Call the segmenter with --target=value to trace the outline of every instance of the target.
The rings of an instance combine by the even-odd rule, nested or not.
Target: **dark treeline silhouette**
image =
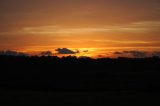
[[[0,85],[1,89],[19,89],[24,90],[22,89],[35,90],[56,90],[63,91],[67,90],[74,91],[106,91],[113,90],[111,91],[128,90],[140,91],[142,90],[147,91],[156,90],[160,90],[160,58],[156,57],[146,58],[119,58],[115,59],[105,58],[98,59],[84,58],[78,58],[70,56],[61,58],[55,56],[49,57],[42,56],[44,57],[39,57],[33,56],[35,57],[21,56],[4,56],[0,55]]]

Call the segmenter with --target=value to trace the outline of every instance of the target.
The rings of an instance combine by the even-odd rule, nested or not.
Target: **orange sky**
[[[52,50],[54,53],[56,48],[68,48],[72,50],[78,49],[79,51],[88,50],[88,53],[76,54],[79,55],[93,56],[102,55],[110,55],[110,52],[116,51],[133,50],[156,51],[160,50],[160,0],[1,0],[0,3],[0,43],[0,50],[12,50],[30,52]]]

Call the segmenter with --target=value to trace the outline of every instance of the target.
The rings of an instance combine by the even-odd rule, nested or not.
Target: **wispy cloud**
[[[68,27],[70,28],[66,27],[54,26],[46,26],[30,27],[25,27],[17,31],[11,32],[1,32],[0,35],[4,35],[17,34],[37,34],[41,35],[50,34],[75,34],[92,33],[97,33],[101,32],[105,33],[109,32],[107,33],[143,33],[153,31],[159,31],[160,29],[160,21],[147,21],[143,22],[137,22],[126,25],[121,25],[106,27],[84,27],[80,28],[74,27]]]
[[[50,26],[34,27],[28,27],[23,29],[24,32],[34,34],[47,34],[62,33],[62,34],[67,33],[74,33],[72,34],[79,33],[88,33],[105,32],[138,32],[136,33],[141,32],[156,31],[160,29],[160,21],[147,21],[145,22],[140,22],[132,23],[128,25],[122,25],[106,27],[95,27],[79,28],[66,28],[55,26]]]
[[[135,40],[92,40],[92,42],[99,42],[103,43],[101,42],[106,43],[115,43],[120,44],[118,43],[123,44],[147,44],[156,43],[160,43],[159,41],[149,41]]]

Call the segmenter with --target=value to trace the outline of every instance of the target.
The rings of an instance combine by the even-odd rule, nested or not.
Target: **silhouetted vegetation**
[[[144,58],[119,58],[115,59],[105,58],[98,59],[84,58],[78,58],[70,56],[61,58],[55,56],[51,57],[50,56],[46,57],[45,56],[41,57],[13,56],[0,56],[0,64],[1,68],[0,79],[1,77],[0,84],[1,88],[10,89],[17,89],[52,90],[83,90],[95,91],[100,90],[106,90],[104,91],[110,90],[114,91],[115,90],[160,90],[160,60],[158,57]]]
[[[39,57],[17,56],[12,56],[8,55],[6,56],[0,55],[0,64],[1,68],[0,75],[0,97],[1,101],[0,105],[5,106],[9,106],[13,105],[18,106],[32,106],[65,105],[67,104],[77,106],[87,105],[88,106],[92,105],[93,106],[115,106],[119,105],[136,106],[140,106],[148,104],[150,105],[159,104],[160,76],[160,57],[142,58],[119,58],[115,59],[105,58],[98,59],[84,58],[78,58],[70,56],[61,58],[48,56],[48,52],[46,56]]]

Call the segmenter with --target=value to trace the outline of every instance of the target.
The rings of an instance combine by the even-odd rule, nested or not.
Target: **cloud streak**
[[[70,28],[55,26],[48,26],[32,27],[28,27],[22,28],[22,29],[18,31],[8,32],[1,32],[0,35],[21,34],[37,34],[41,35],[50,34],[75,34],[92,33],[98,33],[102,32],[103,33],[108,33],[106,32],[111,33],[142,33],[154,31],[159,31],[160,29],[160,21],[146,21],[142,22],[137,22],[126,25],[109,26],[107,27],[86,27],[78,28],[70,27]]]
[[[123,25],[107,27],[95,27],[79,28],[62,28],[55,26],[46,26],[31,28],[33,27],[28,28],[24,28],[23,31],[27,33],[36,34],[47,34],[62,33],[62,34],[67,33],[87,33],[104,32],[138,32],[136,33],[140,32],[143,33],[141,32],[156,31],[159,29],[160,29],[160,21],[148,21],[144,22],[140,22],[132,23],[128,25]]]

